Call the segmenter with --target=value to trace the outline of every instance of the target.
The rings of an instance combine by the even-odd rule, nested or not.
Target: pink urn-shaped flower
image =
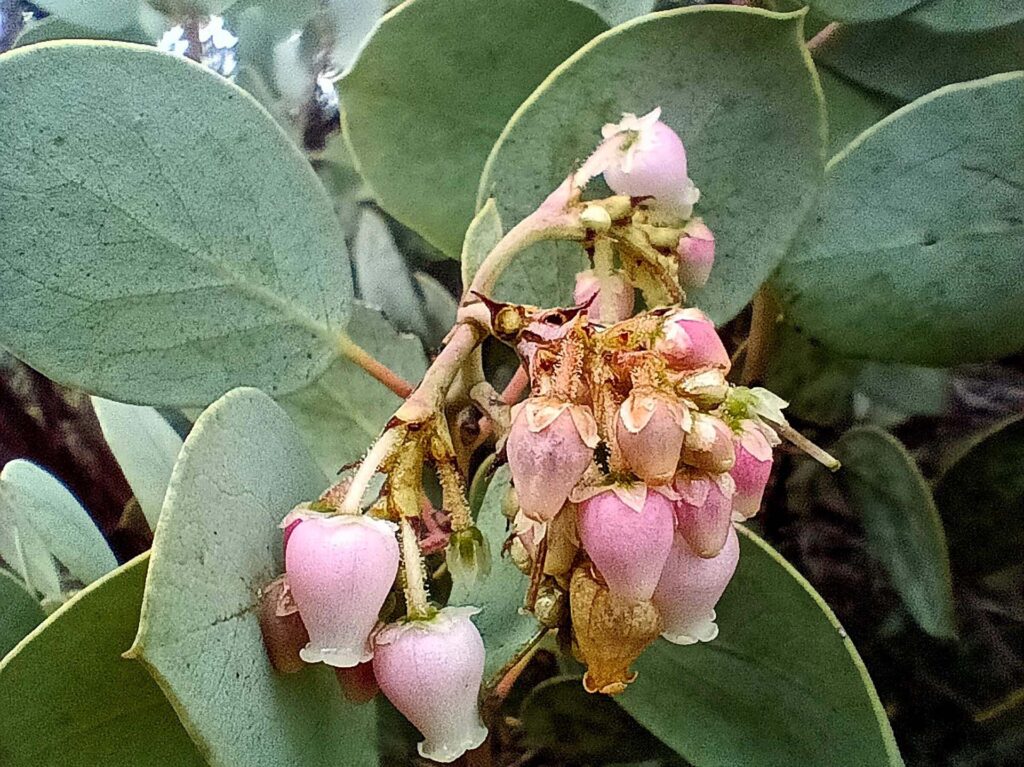
[[[730,473],[735,484],[735,494],[733,502],[734,515],[740,519],[749,519],[758,512],[770,474],[773,462],[773,451],[771,442],[761,427],[748,419],[742,423],[740,435],[734,437],[735,445],[735,463]]]
[[[623,456],[634,474],[649,484],[663,484],[672,480],[679,460],[686,432],[690,427],[691,418],[688,410],[677,400],[651,387],[641,386],[633,389],[621,405],[616,426],[616,437]]]
[[[656,205],[677,218],[687,219],[699,197],[699,192],[688,176],[687,159],[684,146],[678,135],[660,119],[661,109],[657,108],[642,117],[626,112],[619,123],[605,125],[601,131],[605,141],[595,154],[608,154],[603,160],[605,181],[614,193],[633,197],[653,197]]]
[[[731,365],[729,356],[712,322],[703,312],[695,308],[686,308],[671,312],[665,319],[662,330],[662,337],[655,343],[655,350],[662,355],[670,367],[679,370],[695,370],[711,368],[718,368],[727,373]]]
[[[715,239],[713,233],[699,218],[694,218],[685,226],[677,247],[677,252],[679,259],[679,282],[685,288],[698,288],[706,284],[713,266],[715,250]]]
[[[309,635],[309,642],[300,652],[301,658],[308,663],[323,662],[334,667],[352,667],[373,657],[367,640],[377,621],[379,612],[396,579],[399,563],[399,551],[393,523],[364,516],[339,515],[329,516],[310,513],[301,523],[293,528],[286,549],[286,571],[293,599]]]
[[[583,501],[580,506],[578,525],[580,543],[607,584],[609,590],[613,595],[633,601],[650,599],[658,582],[673,540],[674,514],[672,503],[660,493],[648,491],[638,509],[628,504],[611,488]]]
[[[478,697],[484,666],[484,645],[477,629],[469,617],[479,611],[471,607],[446,607],[430,618],[388,625],[376,636],[373,669],[381,690],[392,703],[423,735],[424,739],[418,746],[419,754],[425,758],[444,763],[453,762],[466,752],[480,746],[488,736],[479,716]]]
[[[712,558],[720,553],[732,528],[732,512],[735,487],[732,478],[727,474],[713,475],[700,471],[677,475],[673,487],[679,497],[675,505],[678,534],[683,536],[695,554],[704,558]]]
[[[590,465],[598,439],[596,423],[589,408],[545,397],[534,397],[521,404],[515,413],[506,448],[508,460],[521,509],[527,517],[540,522],[550,521],[562,507],[570,492]]]
[[[735,572],[739,556],[739,544],[735,529],[730,528],[723,550],[714,558],[706,559],[699,556],[691,549],[682,535],[677,535],[674,544],[664,567],[663,574],[652,599],[661,616],[664,638],[671,642],[684,645],[710,641],[718,636],[715,607]]]
[[[734,466],[736,458],[733,442],[733,433],[727,424],[718,417],[702,413],[694,413],[690,430],[684,443],[682,458],[687,465],[715,474],[729,471]]]
[[[577,274],[574,300],[577,306],[589,305],[588,314],[590,318],[604,325],[610,325],[630,317],[633,312],[635,299],[633,286],[620,274],[616,273],[605,276],[599,276],[592,269]]]

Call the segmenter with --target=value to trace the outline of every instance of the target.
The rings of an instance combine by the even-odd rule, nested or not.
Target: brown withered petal
[[[268,657],[273,668],[280,673],[294,673],[300,671],[306,664],[301,660],[299,652],[309,641],[309,636],[297,610],[288,612],[279,607],[290,602],[285,575],[282,575],[265,586],[260,597],[258,610],[261,633]]]
[[[613,695],[623,692],[636,677],[636,673],[630,671],[630,666],[657,637],[661,630],[659,613],[650,601],[630,602],[618,599],[610,594],[607,588],[594,578],[589,565],[580,565],[573,573],[570,588],[570,605],[574,636],[581,660],[589,667],[583,679],[584,688],[591,693],[598,692]]]

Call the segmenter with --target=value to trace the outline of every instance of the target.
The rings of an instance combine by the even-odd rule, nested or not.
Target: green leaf
[[[9,462],[0,473],[0,504],[6,505],[17,519],[34,530],[50,554],[63,564],[73,576],[86,584],[93,582],[117,567],[117,562],[108,544],[88,513],[69,490],[55,477],[28,461],[19,459]]]
[[[100,32],[115,32],[137,23],[143,4],[140,0],[90,0],[86,2],[79,0],[40,0],[39,6],[53,16],[71,24],[87,27]]]
[[[533,616],[521,612],[524,596],[528,587],[528,578],[514,565],[509,557],[502,555],[502,547],[508,535],[508,522],[502,511],[503,501],[510,485],[510,475],[507,467],[501,467],[490,484],[477,517],[477,525],[487,541],[492,557],[491,573],[480,583],[470,586],[463,583],[455,583],[449,601],[450,605],[471,605],[481,608],[481,612],[473,618],[483,639],[486,651],[484,678],[487,685],[498,682],[497,676],[509,662],[537,640],[545,630]]]
[[[303,438],[324,472],[332,476],[343,466],[359,459],[380,433],[384,426],[400,405],[402,400],[382,384],[373,379],[361,368],[345,358],[339,358],[325,373],[304,389],[281,398],[279,402],[302,432]],[[426,369],[426,361],[421,343],[414,337],[398,333],[377,311],[356,303],[348,331],[354,341],[404,379],[414,384],[419,381]]]
[[[611,26],[615,26],[638,16],[651,12],[656,4],[656,0],[573,0],[576,2],[591,9],[598,14]]]
[[[46,614],[38,599],[16,578],[0,568],[0,602],[3,606],[0,616],[0,659],[4,658],[18,643],[46,618]]]
[[[982,435],[941,478],[934,494],[946,529],[955,568],[976,575],[986,575],[1019,562],[1024,545],[1024,454],[1024,418],[1018,417]]]
[[[1024,243],[1024,180],[1019,159],[1024,150],[1024,133],[1018,130],[1024,96],[1024,73],[1014,73],[944,88],[896,112],[865,133],[830,162],[818,207],[779,269],[775,281],[789,320],[834,350],[849,356],[932,365],[954,364],[1008,355],[1024,347],[1024,314],[1020,310],[1019,284],[1024,278],[1024,261],[1019,257]]]
[[[844,26],[815,50],[815,60],[841,75],[870,89],[907,101],[920,97],[944,85],[985,77],[993,74],[1020,69],[1024,54],[1024,24],[973,33],[939,34],[921,25],[894,18],[886,23]]]
[[[569,0],[415,0],[401,4],[384,18],[349,73],[339,84],[343,103],[343,125],[361,171],[384,209],[451,256],[458,254],[474,209],[474,194],[487,154],[509,117],[548,73],[581,45],[607,28],[595,13]]]
[[[4,483],[0,483],[0,557],[34,593],[41,595],[45,600],[60,601],[61,587],[57,565],[47,546],[35,530],[22,516],[18,502],[12,505],[9,500],[17,501],[20,493],[12,489],[5,493]]]
[[[861,659],[833,613],[805,579],[760,538],[740,526],[741,555],[737,572],[716,610],[721,633],[714,642],[692,646],[676,646],[660,640],[646,650],[634,666],[640,676],[617,701],[646,728],[689,761],[702,767],[731,767],[748,764],[760,767],[875,767],[903,765],[888,722]]]
[[[423,272],[416,272],[413,276],[422,296],[422,306],[426,324],[420,331],[420,336],[429,347],[434,348],[440,346],[444,338],[455,323],[458,309],[458,302],[449,290],[435,278]]]
[[[829,134],[828,155],[834,155],[862,132],[879,121],[897,108],[899,104],[888,98],[872,93],[826,69],[820,69],[819,76],[827,107]]]
[[[371,209],[366,209],[361,213],[352,252],[352,259],[360,296],[366,303],[380,309],[386,318],[392,322],[398,330],[405,332],[415,332],[422,329],[426,322],[421,305],[421,299],[415,287],[406,261],[398,250],[383,218]]]
[[[917,7],[914,12],[908,15],[908,19],[919,22],[939,32],[957,32],[983,30],[1007,26],[1024,19],[1024,5],[1018,0],[932,0]]]
[[[22,47],[42,42],[65,39],[94,39],[98,36],[96,30],[90,27],[74,24],[55,16],[49,16],[28,22],[18,36],[13,47]],[[117,40],[147,45],[153,45],[153,36],[146,31],[138,20],[134,20],[127,25],[117,30],[108,30],[102,33],[102,39]]]
[[[124,404],[92,396],[92,404],[104,436],[139,504],[151,529],[155,529],[171,474],[182,444],[182,439],[166,420],[154,408]]]
[[[929,0],[807,0],[807,4],[815,11],[831,19],[847,23],[870,22],[893,18]]]
[[[343,236],[328,198],[304,157],[251,97],[222,78],[185,59],[126,44],[66,41],[13,50],[0,58],[0,151],[7,160],[0,168],[0,237],[6,244],[0,259],[0,341],[25,361],[53,379],[117,400],[170,405],[204,405],[232,386],[251,383],[276,394],[298,389],[330,363],[350,309],[351,283]]]
[[[604,764],[647,759],[649,765],[683,765],[673,752],[643,729],[608,696],[590,694],[585,691],[580,678],[575,676],[557,676],[545,680],[532,689],[523,702],[518,717],[522,724],[526,745],[531,749],[542,749],[563,764]]]
[[[903,599],[910,613],[924,630],[937,637],[952,638],[956,632],[949,558],[944,530],[929,488],[913,459],[896,439],[877,427],[865,426],[851,429],[844,434],[835,447],[836,456],[844,463],[839,477],[853,506],[860,514],[872,552],[888,571],[894,586]]]
[[[821,178],[825,131],[821,93],[802,39],[802,13],[776,14],[751,8],[710,6],[681,9],[642,17],[603,34],[575,54],[548,79],[513,116],[491,154],[481,184],[479,200],[494,196],[503,221],[511,225],[529,214],[599,142],[601,124],[618,119],[622,112],[644,113],[661,105],[663,120],[678,132],[687,148],[690,175],[703,193],[696,211],[716,234],[716,263],[709,284],[689,297],[720,323],[736,315],[773,270],[813,200]],[[537,268],[549,272],[550,263]]]
[[[461,252],[461,275],[464,288],[468,288],[480,266],[486,257],[501,240],[504,233],[503,225],[494,198],[488,198],[480,208],[467,228]],[[512,266],[502,276],[508,276],[510,270],[516,265],[514,261]]]
[[[0,738],[4,767],[206,767],[159,688],[139,665],[121,658],[136,631],[148,558],[145,553],[81,591],[48,618],[0,663]]]
[[[138,635],[131,652],[145,664],[164,691],[200,749],[213,767],[304,765],[310,767],[375,765],[373,710],[344,702],[331,669],[312,666],[293,676],[273,672],[263,648],[256,610],[259,590],[282,571],[282,537],[277,524],[296,503],[317,497],[327,484],[286,414],[266,395],[254,389],[237,389],[224,396],[202,414],[185,442],[171,480],[155,539]]]

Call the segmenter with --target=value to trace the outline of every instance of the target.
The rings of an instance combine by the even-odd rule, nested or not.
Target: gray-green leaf
[[[207,767],[159,688],[139,665],[120,657],[130,645],[137,626],[149,554],[143,554],[75,595],[0,663],[0,739],[5,767]]]
[[[952,364],[1007,355],[1024,347],[1024,314],[1020,310],[1020,285],[1024,278],[1024,165],[1024,133],[1018,129],[1024,114],[1024,73],[1011,73],[944,88],[907,106],[867,131],[829,163],[825,186],[816,210],[779,269],[775,279],[789,319],[809,335],[848,356],[934,365]]]
[[[582,44],[607,28],[595,13],[569,0],[415,0],[402,4],[385,17],[367,43],[350,73],[339,83],[343,102],[343,124],[359,167],[383,208],[451,256],[457,255],[474,210],[474,194],[487,154],[509,117],[546,75]]]
[[[4,605],[0,613],[0,659],[4,658],[17,644],[45,619],[46,615],[38,599],[17,578],[0,568],[0,604]]]
[[[645,113],[660,105],[663,120],[678,132],[687,148],[690,175],[703,194],[696,211],[716,234],[716,263],[707,286],[689,297],[720,323],[738,313],[781,258],[800,221],[813,202],[821,177],[826,140],[822,96],[802,40],[802,13],[776,14],[751,8],[704,6],[648,15],[603,34],[575,54],[535,91],[512,118],[489,157],[479,193],[480,202],[493,195],[505,225],[514,224],[530,213],[599,142],[601,124],[619,119],[621,112]],[[533,266],[540,273],[552,271],[554,263],[535,260]],[[571,294],[572,283],[562,289]]]
[[[154,408],[125,404],[92,396],[92,403],[104,437],[134,494],[151,529],[155,529],[171,474],[182,444],[182,439],[166,420]]]
[[[659,639],[637,661],[638,680],[616,700],[652,733],[692,763],[704,767],[733,767],[746,764],[762,767],[884,767],[903,766],[888,720],[858,653],[830,609],[802,576],[765,542],[744,528],[740,528],[741,553],[737,572],[716,609],[720,635],[712,642],[688,647],[673,645]]]
[[[88,513],[73,495],[58,479],[39,467],[25,460],[18,459],[10,462],[0,472],[0,501],[21,524],[22,531],[28,526],[36,533],[48,552],[64,565],[73,576],[86,584],[93,582],[117,567],[117,562],[108,544]]]
[[[936,488],[935,496],[949,540],[951,557],[956,568],[974,575],[986,575],[1020,561],[1020,554],[1024,546],[1024,419],[1019,417],[1000,425],[977,440],[942,477]]]
[[[857,427],[845,433],[834,449],[843,464],[839,477],[853,506],[860,514],[872,552],[889,572],[893,585],[904,601],[910,613],[924,630],[937,637],[952,638],[956,631],[949,559],[945,534],[930,490],[912,458],[901,444],[889,434],[875,427]]]
[[[276,394],[299,388],[327,368],[350,309],[351,280],[343,236],[329,200],[306,160],[253,98],[215,74],[184,59],[129,44],[65,41],[14,50],[0,57],[0,152],[6,159],[0,169],[0,238],[6,243],[0,258],[0,340],[22,359],[54,379],[116,400],[169,405],[203,405],[240,383],[256,385]]]
[[[237,389],[222,397],[201,415],[184,444],[170,484],[154,542],[152,562],[144,596],[141,623],[132,654],[142,660],[166,694],[212,767],[279,767],[283,765],[369,767],[376,764],[373,707],[357,707],[343,700],[331,669],[312,666],[295,675],[278,675],[271,667],[265,653],[255,612],[260,589],[282,571],[282,536],[277,524],[296,503],[316,498],[327,482],[304,446],[300,435],[283,411],[266,395],[254,389]]]

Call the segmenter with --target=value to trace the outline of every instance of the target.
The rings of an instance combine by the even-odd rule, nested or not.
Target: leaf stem
[[[842,26],[837,22],[830,22],[809,40],[807,41],[806,46],[807,50],[812,53],[823,44],[832,37],[832,35]]]
[[[409,396],[415,389],[412,385],[394,372],[351,339],[346,333],[342,332],[338,335],[336,343],[338,351],[347,359],[357,365],[375,379],[400,397],[404,398]]]
[[[525,368],[521,364],[500,395],[501,401],[510,406],[515,404],[519,401],[529,385],[529,379]]]

